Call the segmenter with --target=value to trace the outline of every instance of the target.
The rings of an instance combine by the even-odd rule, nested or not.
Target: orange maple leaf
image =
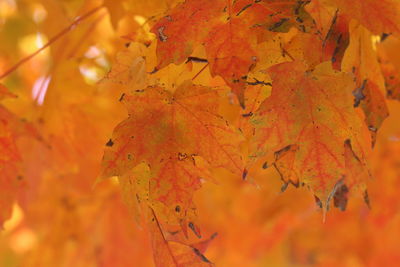
[[[134,167],[143,162],[149,165],[151,169],[151,179],[149,188],[152,201],[160,202],[171,208],[170,213],[184,219],[186,212],[193,208],[192,199],[193,194],[200,186],[200,178],[207,178],[206,170],[196,164],[195,156],[201,156],[211,167],[223,167],[239,175],[243,172],[242,158],[238,148],[242,139],[239,133],[230,127],[227,122],[218,113],[218,104],[219,98],[217,92],[207,87],[195,85],[188,81],[184,83],[172,93],[160,87],[156,86],[137,91],[130,95],[124,95],[123,101],[129,111],[129,118],[122,122],[115,128],[113,136],[107,144],[103,159],[103,170],[102,177],[127,175]],[[176,207],[179,207],[180,213],[175,212]]]
[[[328,207],[330,199],[335,192],[335,186],[346,174],[344,143],[349,139],[356,154],[365,167],[367,163],[367,154],[369,147],[365,140],[370,140],[366,134],[366,128],[354,110],[350,91],[353,85],[352,78],[348,74],[334,72],[329,63],[324,63],[316,67],[315,71],[307,71],[307,67],[303,63],[297,62],[277,64],[270,68],[269,72],[273,81],[272,95],[266,99],[252,120],[255,130],[253,150],[253,157],[263,157],[270,153],[275,153],[275,166],[281,174],[285,183],[291,182],[296,185],[303,183],[311,187],[317,197],[322,201],[324,208]]]
[[[151,31],[157,36],[157,50],[158,64],[155,69],[160,69],[171,63],[180,64],[184,62],[191,54],[196,45],[200,44],[208,33],[208,29],[212,23],[211,21],[215,20],[222,11],[224,4],[222,1],[194,0],[190,0],[176,6],[169,14],[161,19],[153,26]]]

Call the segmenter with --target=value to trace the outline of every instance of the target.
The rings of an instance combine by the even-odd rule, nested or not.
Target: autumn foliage
[[[0,229],[0,266],[182,266],[396,266],[400,260],[400,123],[400,2],[396,0],[134,0],[0,0]]]

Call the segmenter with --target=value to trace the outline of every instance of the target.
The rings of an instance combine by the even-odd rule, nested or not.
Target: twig
[[[92,15],[102,8],[103,8],[103,4],[93,9],[81,16],[78,16],[73,23],[72,23],[57,34],[50,39],[46,44],[33,53],[22,59],[13,66],[0,75],[0,79],[4,78],[16,70],[22,65],[27,62],[56,41],[61,37],[67,33],[75,28],[78,24]]]

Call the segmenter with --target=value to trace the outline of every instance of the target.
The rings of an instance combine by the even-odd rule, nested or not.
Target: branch
[[[27,62],[52,44],[59,39],[64,35],[75,28],[78,24],[92,15],[102,8],[103,8],[103,4],[93,9],[81,16],[78,16],[73,23],[72,23],[57,34],[50,39],[46,44],[33,53],[22,59],[13,66],[0,75],[0,80],[4,78],[16,70],[22,65]]]

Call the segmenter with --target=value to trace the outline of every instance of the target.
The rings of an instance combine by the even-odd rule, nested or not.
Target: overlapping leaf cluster
[[[378,130],[388,113],[384,98],[385,83],[372,34],[387,35],[398,35],[398,29],[393,26],[397,21],[397,14],[392,11],[380,24],[371,26],[370,17],[363,16],[365,9],[374,8],[383,12],[390,4],[395,11],[399,6],[394,2],[368,5],[360,1],[350,5],[342,1],[187,1],[178,4],[152,26],[151,30],[157,37],[156,63],[150,75],[155,75],[171,64],[204,64],[199,73],[208,68],[212,77],[219,76],[236,96],[237,103],[245,110],[241,119],[234,120],[232,126],[240,125],[242,132],[229,131],[215,106],[219,101],[215,89],[196,86],[186,81],[176,88],[162,89],[157,82],[149,87],[136,89],[132,94],[121,97],[128,106],[129,118],[117,127],[104,157],[105,173],[109,175],[126,175],[142,161],[149,165],[152,174],[148,179],[146,200],[156,207],[155,201],[177,212],[178,221],[187,237],[187,221],[193,193],[207,175],[198,171],[194,156],[199,156],[213,167],[224,167],[232,171],[242,171],[242,178],[251,177],[253,168],[274,166],[284,183],[282,190],[290,183],[309,187],[323,210],[328,210],[331,201],[343,211],[346,207],[348,195],[358,191],[369,201],[364,182],[370,177],[369,158]],[[247,138],[248,150],[247,170],[242,167],[245,162],[237,149],[239,137]],[[272,93],[256,109],[254,91],[259,92],[272,85]],[[360,106],[364,116],[358,111]],[[181,206],[185,215],[181,215]]]
[[[120,186],[124,200],[143,228],[149,232],[154,260],[157,266],[212,266],[205,252],[218,231],[226,234],[220,243],[229,248],[229,238],[250,225],[255,227],[241,243],[243,255],[220,261],[226,264],[236,264],[277,246],[292,231],[295,236],[289,243],[293,250],[291,261],[309,264],[314,250],[344,252],[338,247],[330,248],[299,245],[306,234],[313,235],[305,223],[312,209],[293,214],[283,207],[306,207],[299,194],[310,195],[325,214],[331,205],[345,211],[351,196],[358,196],[370,205],[370,198],[366,185],[376,169],[373,147],[380,142],[379,132],[389,113],[388,100],[400,100],[400,59],[395,54],[399,47],[400,3],[395,0],[374,1],[316,0],[227,0],[103,1],[92,0],[70,3],[37,0],[35,4],[47,7],[49,19],[58,23],[40,25],[41,31],[52,37],[70,21],[70,14],[85,14],[74,20],[88,19],[88,23],[67,28],[70,32],[61,43],[52,43],[50,54],[34,59],[32,65],[6,78],[5,83],[13,90],[0,86],[0,100],[6,104],[0,107],[0,225],[10,217],[13,204],[16,200],[26,216],[19,227],[37,233],[39,243],[21,262],[26,266],[50,266],[60,257],[64,265],[129,266],[148,251],[135,249],[135,243],[147,239],[143,231],[129,229],[134,227],[121,203],[116,184]],[[285,192],[289,185],[300,188],[298,194],[289,191],[287,201],[279,199],[273,208],[271,172],[281,179],[280,190]],[[43,104],[29,89],[38,76],[49,81]],[[30,11],[23,8],[17,21],[30,21],[20,34],[31,31],[37,22],[27,18]],[[383,160],[389,174],[396,178],[394,151]],[[232,220],[229,227],[214,225],[223,212],[218,207],[224,207]],[[386,224],[395,212],[390,210],[383,214],[373,214],[376,225]],[[334,213],[334,222],[354,230],[350,218]],[[220,210],[210,213],[214,220],[199,219],[197,201],[203,210]],[[379,252],[370,257],[369,264],[397,254],[391,251],[387,257]],[[394,200],[389,192],[377,202],[380,208]],[[90,71],[95,70],[105,77],[99,81],[90,81]],[[335,261],[329,256],[314,260],[324,265]],[[10,52],[15,37],[11,37],[2,44]],[[131,258],[120,252],[119,247],[137,252]],[[266,227],[260,213],[270,217],[273,227]],[[54,225],[48,228],[48,210],[54,214]],[[255,187],[259,183],[266,191],[250,194]],[[219,185],[225,193],[215,193],[212,183]],[[11,54],[0,61],[8,64],[14,60]],[[383,182],[389,186],[397,184],[394,178]],[[8,21],[3,28],[9,32],[13,24]],[[210,195],[196,201],[197,194],[207,195],[209,189]],[[36,65],[52,66],[42,71]],[[327,239],[334,240],[335,235],[326,234]],[[97,176],[96,189],[91,190]],[[299,203],[290,203],[295,196]],[[367,235],[376,240],[378,235]],[[217,258],[215,250],[209,253]]]

